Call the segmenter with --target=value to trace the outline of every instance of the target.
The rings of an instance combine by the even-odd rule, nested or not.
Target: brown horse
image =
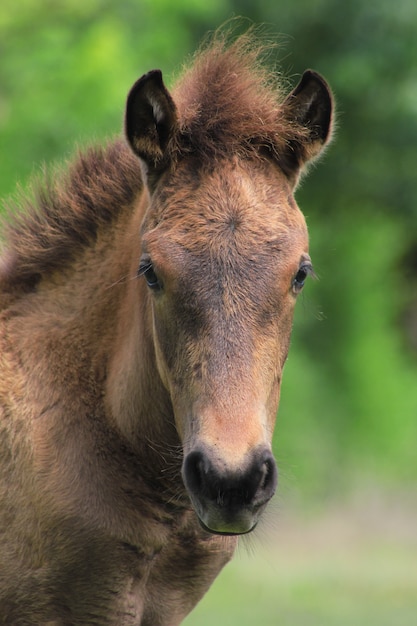
[[[60,180],[38,188],[21,212],[6,219],[3,251],[0,262],[0,623],[8,626],[47,625],[177,626],[197,603],[234,551],[238,536],[254,529],[278,481],[271,441],[296,298],[312,270],[305,221],[292,195],[303,166],[321,152],[331,132],[332,98],[324,80],[312,71],[305,72],[298,86],[286,97],[259,63],[259,49],[245,35],[229,46],[219,37],[199,54],[170,96],[158,70],[147,73],[133,86],[127,101],[125,123],[127,142],[119,140],[80,156]]]

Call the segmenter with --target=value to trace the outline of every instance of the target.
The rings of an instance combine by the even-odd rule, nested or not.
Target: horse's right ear
[[[177,116],[175,103],[165,86],[162,79],[162,74],[160,70],[153,70],[141,77],[133,86],[127,99],[125,118],[125,131],[127,139],[134,152],[142,161],[145,165],[148,176],[158,174],[169,165],[173,145],[177,127]]]

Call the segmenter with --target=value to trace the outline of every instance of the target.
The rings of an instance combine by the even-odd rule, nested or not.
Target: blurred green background
[[[126,94],[138,75],[159,66],[169,86],[204,34],[236,14],[264,24],[269,38],[279,42],[277,57],[283,73],[295,83],[304,69],[310,66],[325,75],[335,92],[338,111],[338,128],[333,146],[297,192],[297,200],[307,217],[311,238],[311,253],[319,281],[309,283],[298,305],[291,351],[286,369],[274,445],[281,472],[280,493],[266,523],[221,576],[206,599],[186,621],[189,626],[216,623],[278,625],[417,624],[417,612],[417,64],[417,3],[413,0],[279,0],[175,0],[2,0],[0,7],[0,195],[8,198],[46,165],[69,158],[76,147],[120,133]]]

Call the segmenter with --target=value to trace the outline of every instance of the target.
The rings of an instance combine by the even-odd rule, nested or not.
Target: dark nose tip
[[[226,465],[218,461],[211,451],[199,449],[190,452],[185,458],[183,468],[183,476],[185,484],[197,513],[201,520],[210,528],[205,519],[231,520],[239,518],[244,510],[246,518],[251,514],[256,525],[258,511],[263,508],[274,494],[277,482],[277,471],[275,461],[270,451],[264,449],[253,452],[250,459],[242,469],[228,469]]]

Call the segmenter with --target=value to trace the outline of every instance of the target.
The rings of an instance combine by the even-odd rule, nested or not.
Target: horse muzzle
[[[205,447],[200,447],[192,450],[185,456],[182,469],[183,479],[192,503],[201,525],[206,531],[217,534],[232,535],[246,534],[254,529],[262,513],[275,491],[277,483],[277,470],[275,461],[270,450],[266,448],[261,448],[251,452],[246,462],[242,468],[229,469],[225,463],[217,458],[212,449]]]

